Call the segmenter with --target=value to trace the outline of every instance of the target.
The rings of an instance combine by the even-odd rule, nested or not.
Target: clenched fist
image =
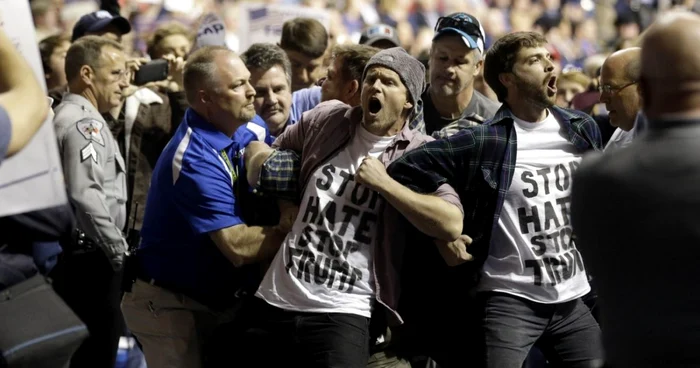
[[[471,244],[472,240],[468,235],[459,235],[461,236],[452,242],[448,242],[440,240],[435,240],[435,243],[441,255],[449,267],[457,266],[469,261],[473,260],[473,256],[467,252],[466,248]]]
[[[355,174],[355,180],[359,183],[364,185],[375,191],[380,191],[380,188],[387,183],[390,178],[387,173],[385,167],[381,161],[371,156],[366,156]]]
[[[290,201],[286,200],[278,200],[278,204],[280,212],[280,221],[277,227],[283,232],[287,232],[291,231],[296,219],[299,209],[297,205]]]

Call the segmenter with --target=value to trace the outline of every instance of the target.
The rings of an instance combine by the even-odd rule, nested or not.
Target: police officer
[[[125,328],[120,310],[121,270],[127,247],[123,232],[126,216],[126,194],[124,162],[114,138],[101,115],[120,103],[123,89],[128,85],[125,58],[121,45],[107,38],[87,35],[75,42],[67,52],[65,68],[70,91],[56,109],[54,121],[69,197],[77,218],[77,227],[74,238],[64,244],[65,256],[61,261],[57,290],[88,327],[90,336],[73,357],[70,367],[114,367],[119,337]]]

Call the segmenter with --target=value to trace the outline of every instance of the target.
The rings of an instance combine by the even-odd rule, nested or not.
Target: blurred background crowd
[[[328,9],[332,14],[330,34],[334,43],[358,42],[362,29],[370,25],[382,23],[395,27],[403,46],[415,56],[419,56],[429,49],[433,35],[433,27],[440,16],[456,12],[466,12],[480,19],[487,35],[486,47],[504,34],[514,31],[542,31],[555,48],[555,53],[562,66],[584,68],[591,57],[625,47],[633,43],[644,28],[650,24],[657,10],[672,6],[697,7],[696,0],[466,0],[269,0],[265,2],[300,5]],[[127,36],[135,54],[145,54],[146,42],[158,25],[174,19],[195,28],[201,17],[209,12],[219,14],[226,24],[230,48],[237,49],[237,35],[240,31],[238,18],[240,1],[228,0],[119,0],[122,15],[131,21],[134,30]],[[81,15],[99,9],[97,0],[31,0],[38,41],[55,33],[70,31]]]
[[[595,91],[597,74],[606,56],[615,51],[635,45],[640,35],[660,10],[679,7],[695,10],[700,9],[695,0],[372,0],[268,0],[264,3],[299,5],[328,10],[331,15],[330,30],[331,44],[344,43],[357,43],[366,27],[381,23],[393,26],[403,47],[420,60],[426,62],[434,32],[433,28],[440,16],[456,12],[467,12],[480,20],[486,33],[486,48],[502,35],[515,31],[538,31],[546,35],[554,59],[562,72],[558,87],[560,95],[558,105],[577,108],[595,114],[599,112],[590,110],[591,101],[583,101],[577,106],[572,104],[573,96],[587,90]],[[243,52],[239,46],[240,27],[241,1],[231,0],[117,0],[113,7],[132,24],[132,32],[124,35],[123,44],[133,56],[147,56],[148,41],[159,25],[172,21],[186,25],[194,33],[204,16],[211,12],[218,14],[225,23],[227,45],[236,52]],[[59,33],[69,33],[81,15],[100,9],[100,2],[96,0],[30,0],[38,40]],[[475,82],[476,88],[495,100],[495,96],[479,77]],[[68,46],[67,41],[64,48],[57,48],[56,55],[66,51]]]

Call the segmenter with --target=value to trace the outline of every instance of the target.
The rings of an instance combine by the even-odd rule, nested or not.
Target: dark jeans
[[[252,311],[256,315],[247,317],[253,322],[242,335],[240,345],[244,347],[240,351],[242,363],[239,367],[273,367],[294,366],[312,368],[366,368],[369,356],[369,318],[350,314],[334,313],[307,313],[288,311],[274,307],[257,298],[248,312]]]
[[[543,304],[501,293],[485,293],[479,298],[483,307],[481,320],[485,344],[481,354],[484,368],[521,368],[532,347],[536,342],[552,367],[594,368],[603,366],[603,352],[601,331],[590,310],[580,299],[558,304]]]
[[[104,253],[100,249],[89,253],[75,255],[65,254],[50,275],[55,278],[54,285],[56,291],[83,322],[87,326],[90,335],[72,357],[70,368],[79,368],[114,367],[120,337],[124,334],[126,328],[120,308],[121,296],[122,271],[115,272]]]

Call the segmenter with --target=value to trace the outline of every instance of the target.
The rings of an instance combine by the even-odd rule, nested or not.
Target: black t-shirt
[[[461,115],[453,119],[441,117],[434,105],[429,93],[430,87],[428,87],[422,95],[423,105],[423,116],[425,123],[426,133],[430,135],[457,121],[466,119],[473,120],[479,120],[486,121],[492,118],[500,107],[500,104],[488,98],[479,92],[475,90],[469,104],[464,110]]]

